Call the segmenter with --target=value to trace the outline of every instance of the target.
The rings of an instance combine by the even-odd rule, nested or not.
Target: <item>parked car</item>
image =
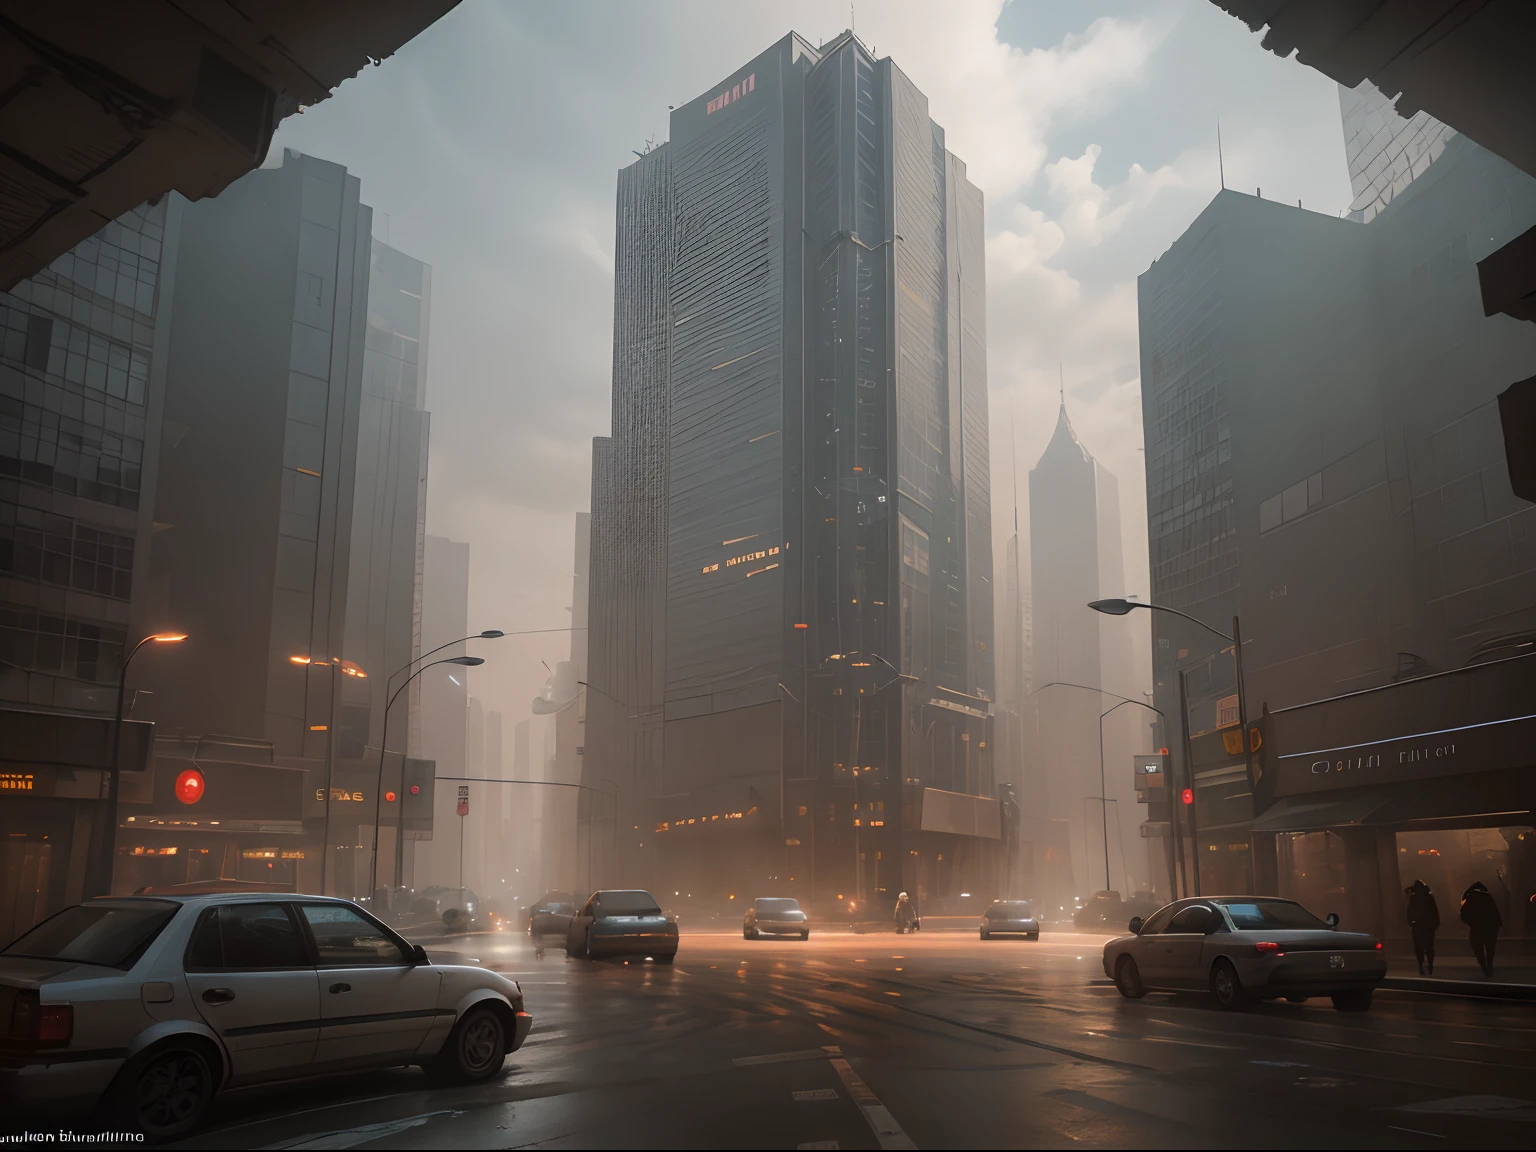
[[[1251,1000],[1282,998],[1297,1001],[1328,995],[1339,1011],[1366,1011],[1387,969],[1382,943],[1370,934],[1338,931],[1336,914],[1322,921],[1296,902],[1270,897],[1234,896],[1184,900],[1165,906],[1144,921],[1138,916],[1130,921],[1130,933],[1107,942],[1102,965],[1123,996],[1136,1000],[1150,990],[1208,989],[1222,1009],[1231,1009]]]
[[[809,935],[808,917],[796,899],[759,897],[748,908],[743,919],[743,937],[752,941],[767,936],[791,935],[807,941]]]
[[[1039,940],[1040,927],[1032,912],[1031,904],[1027,901],[1011,900],[997,900],[984,912],[979,928],[980,940],[987,940],[996,936],[1020,935],[1030,940]]]
[[[605,890],[594,893],[571,920],[566,939],[567,956],[594,959],[606,956],[631,955],[648,956],[661,965],[673,963],[678,947],[678,932],[675,920],[664,913],[657,902],[648,892],[637,890]]]
[[[227,892],[201,895],[102,898],[64,909],[0,950],[0,1019],[10,1023],[0,1042],[0,1100],[87,1112],[98,1106],[109,1125],[160,1140],[179,1138],[197,1127],[216,1091],[324,1073],[416,1064],[449,1081],[480,1082],[499,1073],[507,1053],[521,1047],[532,1025],[518,983],[481,967],[436,961],[350,901],[308,896]]]

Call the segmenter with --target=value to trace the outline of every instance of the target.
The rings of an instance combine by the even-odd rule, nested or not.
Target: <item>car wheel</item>
[[[1029,935],[1027,939],[1031,941],[1039,941],[1039,933],[1037,932]]]
[[[800,938],[804,941],[808,940],[809,936],[809,930],[805,930],[800,934]]]
[[[434,1063],[434,1070],[441,1079],[459,1083],[478,1083],[494,1076],[503,1068],[508,1042],[506,1026],[501,1013],[489,1005],[480,1005],[470,1009],[455,1025]]]
[[[176,1139],[192,1131],[205,1115],[215,1090],[214,1075],[207,1055],[197,1047],[172,1044],[155,1049],[137,1058],[120,1074],[111,1092],[109,1110],[119,1123],[154,1142]]]
[[[1335,1009],[1342,1012],[1364,1012],[1369,1010],[1372,1002],[1373,994],[1373,989],[1352,990],[1333,994],[1331,998]]]
[[[1285,998],[1287,1002],[1295,1004],[1303,1004],[1307,1002],[1309,998],[1306,996],[1301,996],[1286,996]]]
[[[1139,975],[1139,970],[1133,958],[1123,954],[1116,963],[1115,972],[1115,983],[1121,995],[1128,999],[1140,999],[1147,993]]]
[[[586,932],[585,936],[584,951],[585,958],[589,960],[593,959],[592,942],[592,934],[590,926]]]
[[[990,939],[990,934],[984,930],[979,930],[979,939],[984,941]]]
[[[654,962],[658,964],[669,965],[673,964],[675,957],[675,953],[671,954],[658,954],[653,957]]]
[[[743,940],[750,940],[752,937],[751,931],[745,927],[743,930]]]
[[[1224,1010],[1229,1010],[1239,1007],[1245,998],[1239,977],[1231,962],[1225,959],[1218,959],[1211,969],[1210,980],[1210,988],[1218,1007]]]

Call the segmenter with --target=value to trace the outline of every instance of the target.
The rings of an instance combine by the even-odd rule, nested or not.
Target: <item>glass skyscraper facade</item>
[[[810,897],[893,901],[899,886],[939,893],[986,868],[998,821],[991,776],[992,572],[986,393],[982,200],[927,113],[926,97],[896,67],[847,34],[817,48],[792,34],[672,115],[671,139],[619,176],[613,430],[594,450],[591,667],[586,772],[618,779],[629,810],[620,847],[627,875],[642,867],[661,885],[689,876],[695,890],[767,880]]]

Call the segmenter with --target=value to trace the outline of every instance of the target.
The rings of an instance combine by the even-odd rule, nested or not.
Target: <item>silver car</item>
[[[1031,941],[1039,939],[1040,927],[1032,912],[1029,901],[999,900],[992,903],[983,915],[979,928],[979,938],[985,941],[997,936],[1021,936]]]
[[[765,936],[796,936],[806,941],[809,936],[809,923],[807,915],[800,907],[798,900],[791,898],[756,898],[747,910],[743,922],[743,938],[751,940],[760,939]]]
[[[1130,922],[1130,935],[1118,937],[1104,945],[1103,967],[1124,997],[1136,999],[1150,990],[1209,990],[1220,1008],[1231,1009],[1251,1000],[1283,998],[1297,1002],[1328,995],[1340,1011],[1368,1011],[1374,990],[1385,976],[1387,966],[1381,942],[1369,934],[1337,931],[1338,917],[1320,920],[1295,901],[1267,897],[1231,896],[1184,900],[1163,907],[1143,921],[1139,916]]]
[[[0,950],[0,1020],[10,1024],[0,1041],[0,1100],[89,1110],[99,1104],[111,1124],[161,1140],[185,1135],[198,1124],[218,1090],[329,1072],[419,1064],[448,1081],[477,1082],[493,1077],[528,1035],[532,1021],[517,983],[478,966],[438,962],[347,900],[265,893],[226,893],[176,897],[113,897],[69,907]]]

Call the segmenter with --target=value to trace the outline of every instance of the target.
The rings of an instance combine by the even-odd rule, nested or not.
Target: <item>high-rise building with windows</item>
[[[585,771],[618,780],[628,852],[661,886],[686,877],[697,894],[765,882],[829,903],[839,895],[889,904],[900,887],[937,899],[993,877],[1000,816],[992,784],[993,608],[985,351],[982,199],[927,112],[927,100],[899,68],[846,33],[818,48],[792,33],[671,115],[671,138],[619,176],[613,430],[594,450],[591,694]]]

